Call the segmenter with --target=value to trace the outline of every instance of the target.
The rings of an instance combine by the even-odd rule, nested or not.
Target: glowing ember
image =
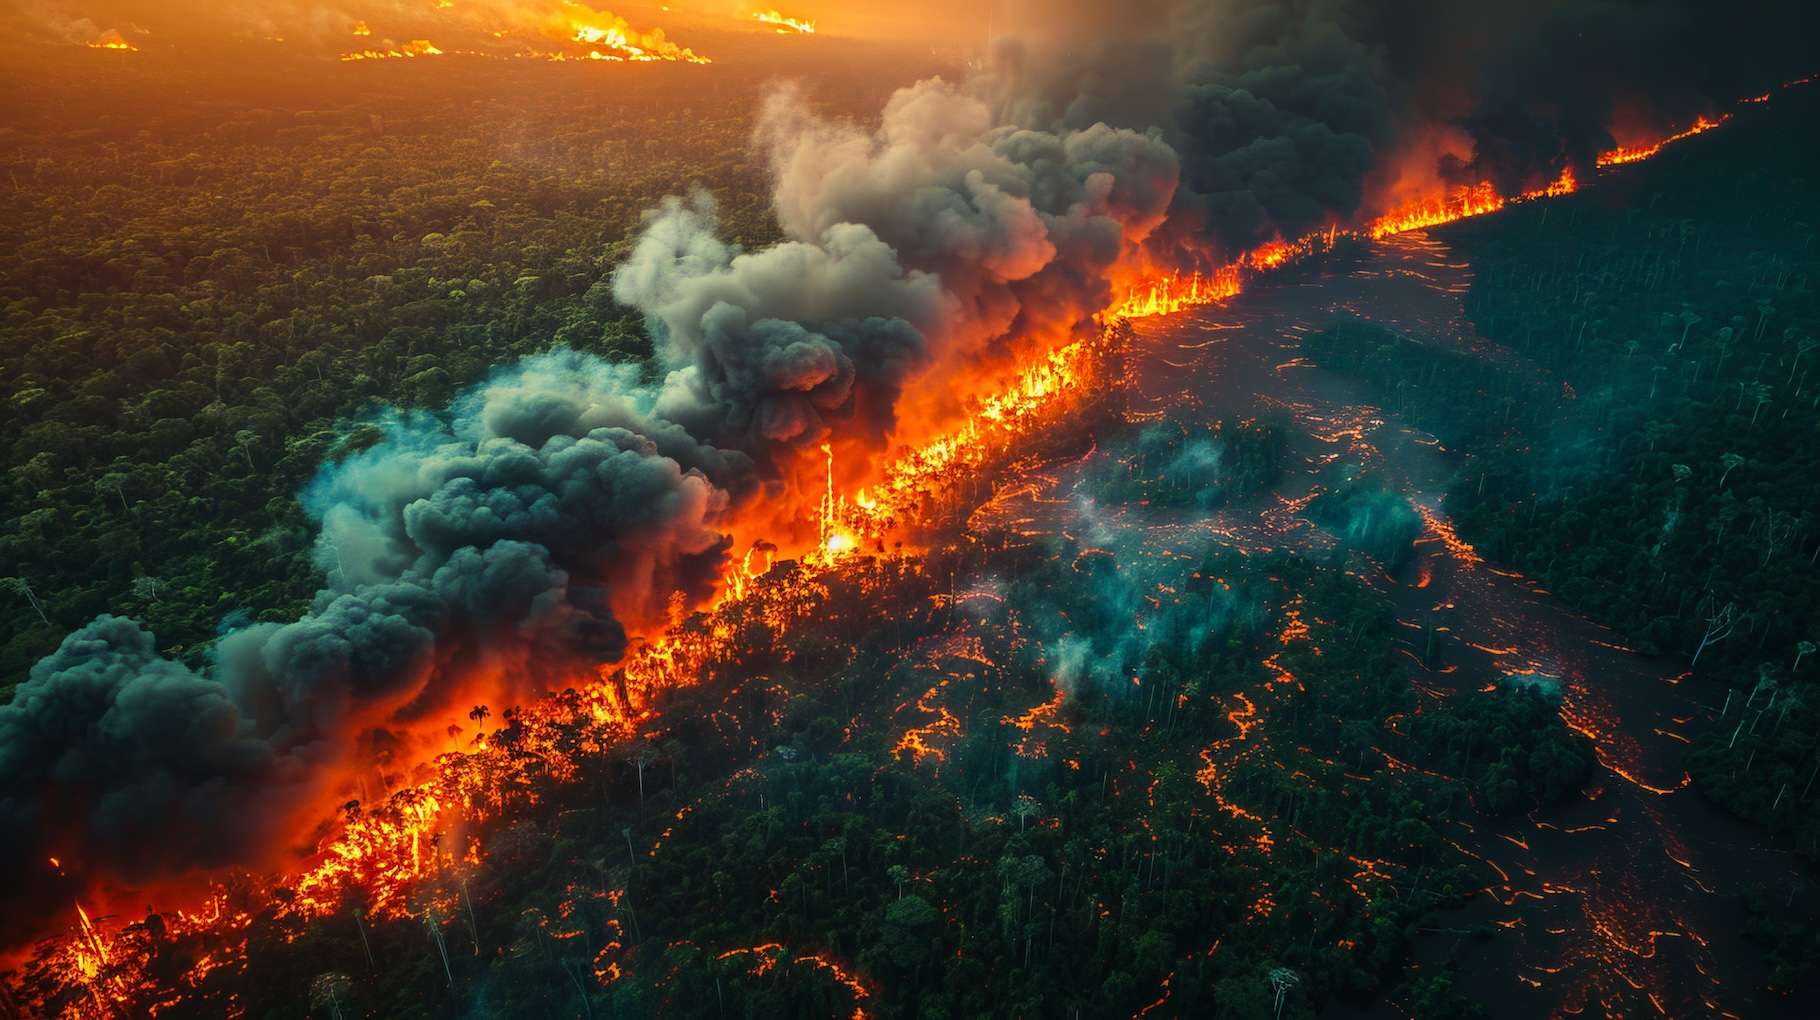
[[[386,59],[404,59],[444,55],[444,51],[426,39],[417,39],[398,45],[393,45],[383,49],[369,49],[341,54],[340,59],[345,62],[363,60]]]
[[[139,48],[125,39],[116,29],[108,29],[96,39],[87,44],[89,48],[128,52],[137,52]]]

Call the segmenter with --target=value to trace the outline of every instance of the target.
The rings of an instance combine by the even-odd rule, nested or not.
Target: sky
[[[366,23],[375,39],[429,37],[461,24],[492,30],[516,24],[546,23],[574,15],[617,15],[639,33],[661,28],[685,46],[689,29],[762,28],[751,15],[772,9],[791,18],[815,22],[818,34],[937,41],[983,40],[1026,10],[1055,8],[1022,0],[924,0],[914,3],[861,0],[681,0],[669,4],[604,2],[587,6],[560,0],[228,0],[13,0],[0,6],[27,35],[44,42],[85,44],[112,30],[142,49],[166,39],[235,36],[257,39],[281,36],[288,41],[340,42],[350,36],[356,23]]]

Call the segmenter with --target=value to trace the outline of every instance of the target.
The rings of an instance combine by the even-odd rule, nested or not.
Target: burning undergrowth
[[[1065,413],[1120,385],[1104,361],[1113,311],[1158,271],[1193,280],[1195,298],[1231,296],[1247,278],[1354,230],[1373,233],[1378,180],[1407,132],[1410,86],[1335,7],[1221,6],[1237,46],[1184,34],[1195,58],[1161,63],[1163,108],[1121,110],[1144,90],[1053,95],[1061,78],[1022,72],[1014,51],[991,81],[956,86],[933,80],[897,92],[874,127],[822,121],[787,89],[767,102],[757,141],[771,163],[782,244],[747,253],[720,239],[712,199],[671,200],[656,212],[613,282],[615,297],[645,313],[659,351],[652,375],[559,351],[504,370],[439,416],[388,416],[380,444],[327,467],[304,497],[320,521],[324,587],[303,619],[235,629],[200,673],[165,658],[137,624],[105,616],[72,634],[0,711],[0,819],[17,834],[0,865],[62,876],[7,904],[8,936],[42,928],[45,913],[102,883],[148,884],[234,863],[298,869],[243,901],[261,927],[295,934],[361,900],[380,918],[419,918],[436,942],[460,903],[449,887],[485,861],[487,826],[550,799],[656,723],[667,690],[699,684],[762,704],[812,685],[818,642],[851,643],[839,619],[806,622],[838,599],[912,621],[896,652],[944,627],[936,667],[973,655],[1040,701],[952,711],[953,679],[905,702],[930,717],[907,756],[946,758],[943,737],[978,739],[980,710],[1020,734],[1012,757],[1048,759],[1085,713],[1104,712],[1100,735],[1122,741],[1194,715],[1194,777],[1261,854],[1293,838],[1304,792],[1271,780],[1258,718],[1261,691],[1300,692],[1330,641],[1298,587],[1216,556],[1192,514],[1161,542],[1113,501],[1083,491],[1055,519],[963,543],[953,528],[978,503],[977,476]],[[1497,208],[1507,201],[1506,176],[1541,197],[1571,190],[1588,159],[1544,116],[1533,156],[1501,141],[1502,109],[1446,120],[1474,135],[1470,158],[1440,163],[1441,177],[1474,176],[1473,189],[1383,226],[1386,231]],[[1179,427],[1139,437],[1123,481],[1155,501],[1207,508],[1245,489],[1247,431]],[[87,926],[33,975],[45,1002],[155,961],[166,938],[243,933],[248,924],[156,915],[112,948]],[[199,960],[176,979],[88,986],[132,1002],[208,979]],[[1166,889],[1169,859],[1206,820],[1193,811],[1171,824],[1147,881]],[[1344,530],[1377,542],[1367,493],[1335,505]],[[935,550],[920,563],[863,556],[911,534]],[[867,587],[918,596],[946,613],[866,602]],[[527,707],[489,734],[487,702]],[[597,985],[629,969],[617,959],[592,955]],[[1329,768],[1310,798],[1344,799]],[[369,810],[366,787],[409,784]],[[503,943],[480,935],[464,885],[474,948]],[[1250,912],[1268,918],[1279,904],[1264,890]],[[1101,755],[1099,775],[1138,770]],[[1291,825],[1267,824],[1287,803]]]
[[[313,1010],[385,1011],[409,998],[447,996],[502,1012],[569,1008],[577,994],[626,1009],[641,1001],[682,1013],[731,1005],[853,1013],[909,991],[915,971],[960,952],[994,969],[1103,937],[1128,948],[1104,966],[1144,969],[1134,925],[1159,929],[1173,946],[1159,962],[1204,960],[1175,983],[1187,1005],[1246,975],[1261,957],[1247,935],[1208,955],[1207,917],[1167,911],[1170,896],[1223,905],[1219,929],[1314,937],[1365,948],[1297,962],[1319,989],[1371,981],[1394,946],[1359,935],[1366,916],[1414,917],[1448,897],[1384,898],[1389,886],[1441,846],[1432,832],[1355,826],[1386,811],[1426,776],[1332,762],[1256,726],[1312,690],[1324,701],[1359,687],[1355,672],[1389,653],[1358,657],[1336,624],[1375,600],[1348,577],[1281,556],[1253,557],[1179,535],[1195,514],[1113,519],[1083,497],[1060,510],[1078,540],[1032,541],[992,527],[912,561],[860,558],[833,572],[780,563],[767,587],[800,591],[800,601],[782,617],[741,601],[683,626],[682,633],[726,634],[698,659],[694,682],[653,692],[636,721],[598,715],[573,691],[567,714],[509,712],[487,733],[492,773],[472,823],[430,832],[419,877],[393,901],[373,901],[361,885],[312,909],[316,889],[220,888],[215,910],[246,919],[231,927],[154,914],[108,944],[114,960],[149,959],[131,1001],[181,996],[183,1010],[270,1010],[307,987],[325,993]],[[1154,993],[1083,973],[1062,991],[1085,1006],[1135,1008]],[[940,945],[885,955],[857,925],[864,916]],[[1325,859],[1317,898],[1278,885],[1278,860]],[[966,890],[1005,879],[1005,903],[976,904]],[[1369,689],[1403,709],[1407,688],[1374,678]],[[1210,807],[1181,809],[1197,782],[1217,794]],[[1060,945],[1036,936],[1055,916]],[[101,963],[95,987],[108,990],[113,964]],[[1351,713],[1388,710],[1366,698]]]
[[[16,833],[6,864],[24,869],[58,857],[68,879],[104,876],[142,882],[199,867],[268,861],[327,798],[349,795],[366,767],[410,767],[440,748],[434,737],[479,701],[522,700],[584,678],[624,654],[627,631],[661,626],[672,604],[698,604],[719,581],[731,541],[796,544],[823,494],[823,449],[870,475],[888,441],[910,442],[971,415],[979,395],[1018,381],[1027,358],[1098,337],[1095,314],[1109,302],[1105,269],[1161,218],[1175,170],[1167,148],[1142,135],[1105,128],[1059,135],[994,127],[980,103],[934,81],[898,94],[875,135],[806,117],[788,96],[774,103],[762,136],[777,168],[777,205],[789,241],[761,252],[743,253],[716,239],[713,203],[704,197],[660,209],[614,282],[620,299],[646,312],[658,342],[660,383],[647,385],[636,370],[558,351],[505,370],[439,416],[390,417],[381,443],[325,470],[304,497],[323,525],[317,556],[328,582],[304,620],[242,628],[222,640],[202,675],[160,657],[138,625],[106,616],[69,637],[1,711],[0,810]],[[1065,361],[1019,399],[1033,400],[1067,383]],[[48,904],[18,901],[8,913],[13,925],[29,925]],[[1003,429],[1017,407],[999,404],[990,424]],[[915,478],[887,498],[916,498]]]

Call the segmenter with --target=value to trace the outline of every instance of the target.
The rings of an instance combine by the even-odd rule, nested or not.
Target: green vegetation
[[[650,353],[641,322],[611,300],[607,275],[647,207],[692,182],[716,193],[730,236],[752,245],[774,237],[762,167],[745,152],[761,68],[719,75],[683,109],[661,100],[676,71],[584,74],[466,62],[417,66],[402,85],[385,70],[302,63],[233,78],[159,64],[160,89],[148,90],[138,75],[78,61],[10,68],[4,85],[14,96],[55,89],[57,104],[11,103],[0,117],[0,176],[12,182],[0,203],[0,396],[0,500],[12,511],[0,525],[0,697],[67,633],[103,611],[143,618],[169,650],[197,660],[225,617],[293,620],[321,580],[308,555],[313,530],[293,496],[323,460],[366,440],[355,423],[377,405],[440,408],[454,391],[497,365],[558,344],[637,361]],[[825,90],[864,111],[882,88],[869,69],[864,82]]]
[[[1412,555],[1414,541],[1422,532],[1422,520],[1406,499],[1394,491],[1377,475],[1354,464],[1338,462],[1322,473],[1323,488],[1307,507],[1309,517],[1333,531],[1343,547],[1362,551],[1393,572]]]
[[[1280,478],[1284,444],[1282,428],[1279,424],[1247,421],[1231,425],[1217,421],[1210,425],[1164,421],[1138,428],[1131,450],[1120,458],[1098,460],[1091,486],[1098,499],[1108,503],[1141,503],[1157,507],[1193,506],[1206,510],[1248,497],[1268,488]]]
[[[1208,625],[1198,642],[1158,642],[1143,660],[1140,681],[1081,679],[1063,699],[1027,634],[1059,611],[1077,627],[1047,643],[1099,639],[1073,611],[1097,603],[1110,586],[1153,582],[1141,558],[986,535],[984,572],[1015,569],[1020,579],[1003,600],[945,606],[946,555],[906,574],[889,565],[837,575],[810,621],[781,639],[753,621],[738,662],[718,662],[663,707],[663,729],[602,754],[583,754],[578,782],[548,782],[483,836],[489,866],[426,889],[413,919],[358,922],[351,913],[301,927],[273,919],[256,928],[246,977],[204,987],[197,1009],[233,989],[252,1015],[292,1010],[303,988],[334,988],[340,1008],[359,1014],[424,1017],[475,1002],[498,1014],[722,1016],[845,1015],[857,1004],[881,1018],[1052,1012],[1126,1016],[1162,999],[1171,1013],[1246,1018],[1272,1012],[1277,981],[1287,983],[1282,1016],[1310,1017],[1329,1005],[1391,996],[1422,1017],[1471,1015],[1477,1008],[1453,990],[1446,961],[1413,965],[1407,947],[1417,928],[1476,892],[1486,880],[1443,841],[1443,820],[1508,796],[1554,796],[1558,769],[1520,764],[1515,795],[1497,770],[1533,745],[1589,756],[1533,695],[1463,693],[1425,707],[1417,729],[1383,724],[1415,712],[1388,604],[1341,571],[1292,558],[1217,552],[1179,566],[1182,598],[1156,625],[1178,617]],[[1474,790],[1433,773],[1454,760],[1487,771]],[[1281,641],[1291,611],[1311,622],[1305,637]],[[180,962],[203,947],[173,943],[159,952]],[[960,725],[909,732],[939,719],[938,705]],[[509,711],[494,740],[514,744]],[[862,1001],[838,975],[854,974],[867,995]],[[1261,663],[1274,652],[1291,685]]]
[[[1535,381],[1472,353],[1425,345],[1383,326],[1350,318],[1338,320],[1304,340],[1302,352],[1321,366],[1364,380],[1386,409],[1397,413],[1408,423],[1445,439],[1451,446],[1479,442],[1547,420],[1555,408],[1545,388]]]
[[[1470,357],[1363,324],[1341,323],[1307,344],[1317,362],[1365,380],[1375,397],[1466,456],[1445,503],[1462,535],[1486,555],[1524,571],[1571,605],[1617,630],[1639,650],[1691,664],[1699,678],[1722,685],[1701,698],[1724,710],[1687,757],[1696,788],[1721,807],[1770,828],[1810,860],[1820,860],[1820,815],[1811,809],[1820,762],[1820,656],[1820,390],[1820,302],[1815,291],[1820,194],[1803,142],[1769,122],[1746,120],[1729,127],[1722,145],[1691,141],[1585,195],[1447,229],[1446,238],[1476,269],[1466,307],[1479,332],[1505,349],[1495,358]]]

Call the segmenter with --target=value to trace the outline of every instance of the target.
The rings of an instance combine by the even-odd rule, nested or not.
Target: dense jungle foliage
[[[167,650],[197,658],[225,618],[293,620],[321,582],[308,553],[313,529],[294,496],[321,462],[363,439],[357,420],[380,405],[435,408],[491,367],[557,344],[633,360],[651,353],[640,320],[612,301],[608,276],[646,211],[666,195],[704,186],[716,196],[728,236],[752,245],[775,237],[764,167],[747,145],[761,83],[780,68],[551,68],[455,61],[407,68],[298,61],[230,73],[81,53],[8,64],[0,84],[14,99],[0,113],[0,225],[9,239],[0,254],[0,498],[10,512],[0,526],[0,692],[7,691],[68,632],[104,611],[145,619]],[[854,116],[875,110],[884,90],[877,65],[793,65]]]
[[[1479,891],[1489,874],[1448,846],[1448,819],[1526,811],[1579,786],[1591,753],[1534,694],[1509,689],[1426,702],[1420,729],[1384,728],[1384,719],[1415,709],[1389,604],[1333,565],[1216,551],[1184,564],[1183,614],[1211,625],[1201,641],[1156,643],[1143,661],[1144,682],[1081,683],[1063,703],[1024,634],[1051,618],[1068,620],[1085,641],[1121,641],[1122,621],[1100,635],[1091,619],[1108,588],[1152,583],[1141,560],[1083,547],[987,534],[962,563],[941,553],[910,573],[888,563],[835,575],[812,622],[781,637],[750,620],[748,645],[663,706],[664,730],[584,761],[580,782],[547,781],[483,837],[490,866],[425,890],[419,917],[365,922],[351,912],[301,926],[267,917],[256,927],[246,979],[205,988],[184,1007],[208,1011],[234,992],[251,1015],[329,1014],[433,1017],[479,1008],[493,1015],[614,1016],[872,1016],[1130,1015],[1161,1001],[1171,1014],[1248,1018],[1272,1013],[1281,983],[1283,1017],[1309,1017],[1330,1006],[1392,996],[1417,1017],[1469,1017],[1479,1008],[1453,985],[1449,958],[1412,962],[1410,941]],[[948,603],[938,595],[953,569],[1017,575],[1003,602]],[[174,974],[209,946],[176,941],[159,949]],[[1280,641],[1290,607],[1313,621],[1304,641]],[[1260,663],[1269,653],[1299,681],[1287,687]],[[513,712],[503,711],[494,742],[514,745]],[[1493,936],[1488,925],[1455,947]]]
[[[883,563],[837,578],[814,619],[782,640],[751,619],[743,655],[670,696],[663,733],[585,760],[580,782],[547,781],[484,837],[493,866],[449,878],[415,917],[365,923],[354,911],[300,926],[261,917],[243,981],[199,990],[195,1016],[235,1003],[250,1015],[828,1015],[1130,1015],[1158,1002],[1183,1015],[1307,1017],[1332,1006],[1390,1000],[1418,1018],[1474,1015],[1445,958],[1410,950],[1432,925],[1469,923],[1452,953],[1493,932],[1451,914],[1488,880],[1442,833],[1451,821],[1519,816],[1581,790],[1595,757],[1546,695],[1519,683],[1432,697],[1407,683],[1410,638],[1386,600],[1341,567],[1361,552],[1394,569],[1421,528],[1408,503],[1356,466],[1336,465],[1307,514],[1342,540],[1330,561],[1208,551],[1160,580],[1130,551],[988,534],[911,572]],[[381,405],[432,409],[495,365],[558,343],[635,362],[651,356],[641,323],[612,301],[606,279],[645,208],[686,181],[715,192],[730,234],[751,245],[774,237],[763,172],[745,147],[759,71],[692,82],[687,108],[649,101],[691,68],[549,75],[417,67],[303,81],[252,75],[226,104],[195,88],[148,95],[134,74],[67,63],[0,78],[22,101],[0,114],[1,218],[15,242],[0,253],[0,499],[17,511],[0,524],[0,691],[71,629],[104,610],[144,618],[169,650],[198,659],[224,619],[293,619],[319,583],[297,490],[322,462],[371,439],[359,422]],[[1813,172],[1801,139],[1740,124],[1720,154],[1697,139],[1602,191],[1453,229],[1446,235],[1478,268],[1467,310],[1501,356],[1490,361],[1354,322],[1309,340],[1310,358],[1356,377],[1462,457],[1446,507],[1484,554],[1532,574],[1574,606],[1731,696],[1723,725],[1689,753],[1698,790],[1817,854],[1820,703],[1811,691],[1820,607],[1820,435],[1816,435]],[[1192,428],[1166,422],[1121,435],[1087,470],[1098,497],[1180,514],[1241,504],[1277,481],[1284,437],[1274,423]],[[1820,929],[1766,900],[1751,923],[1790,981],[1815,957]],[[1111,593],[1154,599],[1162,582],[1190,608],[1127,662],[1132,617]],[[812,68],[855,114],[877,106],[877,66]],[[1030,635],[1101,665],[1062,699]],[[960,572],[1012,581],[963,609],[951,580]],[[172,943],[157,963],[180,975],[209,947]],[[496,706],[501,746],[515,739],[509,706]]]
[[[1463,535],[1489,556],[1512,565],[1674,671],[1688,667],[1721,717],[1686,758],[1696,789],[1724,809],[1766,827],[1811,861],[1820,860],[1820,814],[1812,810],[1820,761],[1820,484],[1820,299],[1815,295],[1820,194],[1806,134],[1787,128],[1815,114],[1813,96],[1796,95],[1783,118],[1742,120],[1717,139],[1693,140],[1585,194],[1440,232],[1476,272],[1465,306],[1492,357],[1357,322],[1338,323],[1307,345],[1316,362],[1364,380],[1384,403],[1464,456],[1445,505]],[[1781,906],[1753,923],[1785,983],[1820,960],[1820,933]],[[1759,906],[1807,892],[1763,893]]]

